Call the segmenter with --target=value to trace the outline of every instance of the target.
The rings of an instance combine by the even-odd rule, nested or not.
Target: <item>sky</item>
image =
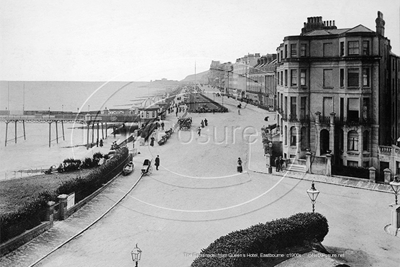
[[[361,24],[375,31],[375,21],[378,10],[382,12],[385,20],[385,36],[391,40],[392,50],[395,54],[400,55],[400,2],[396,0],[326,1],[322,0],[282,1],[254,0],[250,1],[224,0],[121,0],[117,1],[101,0],[34,0],[0,0],[0,80],[15,81],[146,81],[164,78],[176,80],[184,79],[187,75],[208,70],[212,59],[231,63],[248,53],[273,54],[286,35],[299,35],[307,17],[322,16],[324,20],[335,20],[337,28],[350,28]]]

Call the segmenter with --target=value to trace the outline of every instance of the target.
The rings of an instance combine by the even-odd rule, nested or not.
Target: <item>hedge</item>
[[[48,192],[43,192],[36,196],[32,202],[27,203],[16,211],[7,213],[0,216],[0,244],[12,238],[21,234],[27,230],[31,229],[40,224],[44,218],[47,206],[47,202],[52,199],[55,199],[55,195]]]
[[[75,192],[75,200],[78,202],[95,191],[110,180],[116,175],[121,172],[125,164],[130,160],[128,148],[124,147],[117,150],[115,155],[103,165],[93,170],[86,177],[79,177],[65,182],[54,192],[46,192],[39,193],[37,197],[32,201],[27,203],[21,208],[16,211],[0,215],[0,244],[40,224],[43,219],[47,209],[47,202],[52,199],[54,202],[59,194],[69,194]]]
[[[339,166],[335,165],[333,166],[332,167],[332,174],[335,175],[345,176],[354,177],[360,178],[369,179],[369,169],[367,168],[362,167],[344,166]]]
[[[201,252],[191,265],[193,267],[216,267],[225,266],[229,267],[250,266],[258,266],[263,263],[271,261],[271,258],[264,257],[260,254],[277,253],[286,248],[304,245],[304,242],[312,242],[310,241],[322,242],[327,233],[329,228],[326,218],[322,215],[318,213],[300,213],[290,217],[276,220],[262,224],[258,224],[242,230],[232,232],[217,239]],[[250,254],[256,257],[249,257]]]
[[[97,168],[91,171],[87,176],[83,177],[78,177],[68,181],[64,182],[57,190],[57,194],[68,194],[75,193],[75,201],[78,202],[86,197],[101,187],[110,180],[116,175],[121,172],[123,168],[129,160],[129,151],[127,147],[122,147],[116,151],[115,155],[104,164]]]

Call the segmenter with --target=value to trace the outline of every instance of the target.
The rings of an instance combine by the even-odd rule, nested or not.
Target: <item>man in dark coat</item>
[[[160,164],[160,159],[158,154],[155,160],[156,171],[157,169],[158,171],[158,168]]]
[[[208,126],[208,121],[205,117],[204,122],[205,126]]]
[[[278,157],[276,157],[275,160],[276,172],[279,172],[280,170],[280,161]]]

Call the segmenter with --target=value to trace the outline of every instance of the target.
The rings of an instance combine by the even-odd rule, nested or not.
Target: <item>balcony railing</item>
[[[297,122],[298,121],[297,116],[296,114],[290,114],[289,117],[289,121],[292,122]]]
[[[335,119],[335,123],[342,126],[344,125],[349,126],[357,126],[362,125],[366,126],[367,125],[371,125],[373,121],[372,120],[371,118],[345,118],[347,117],[341,118],[340,117]]]
[[[299,119],[300,123],[305,124],[306,124],[310,122],[310,118],[309,115],[304,115],[299,117],[301,118]]]

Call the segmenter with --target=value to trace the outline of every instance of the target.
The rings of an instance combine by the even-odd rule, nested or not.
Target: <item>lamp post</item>
[[[320,192],[321,191],[319,191],[315,188],[314,181],[312,181],[311,188],[307,190],[307,194],[308,194],[311,200],[312,204],[312,211],[314,214],[315,208],[315,203],[318,196]]]
[[[64,114],[63,109],[64,105],[62,105],[62,116],[64,119]]]
[[[135,247],[131,252],[132,261],[135,263],[135,267],[138,267],[138,262],[140,261],[141,257],[141,256],[142,251],[140,249],[137,245],[137,243]]]
[[[272,172],[272,147],[273,145],[271,141],[268,144],[267,162],[268,168],[268,173],[271,174]]]
[[[391,187],[394,192],[395,196],[395,205],[399,204],[398,203],[398,196],[397,198],[399,191],[400,193],[400,182],[397,175],[393,177],[395,178],[394,179],[393,181],[389,183]]]
[[[51,110],[50,112],[50,106],[49,109],[49,120],[50,118],[50,114]]]

